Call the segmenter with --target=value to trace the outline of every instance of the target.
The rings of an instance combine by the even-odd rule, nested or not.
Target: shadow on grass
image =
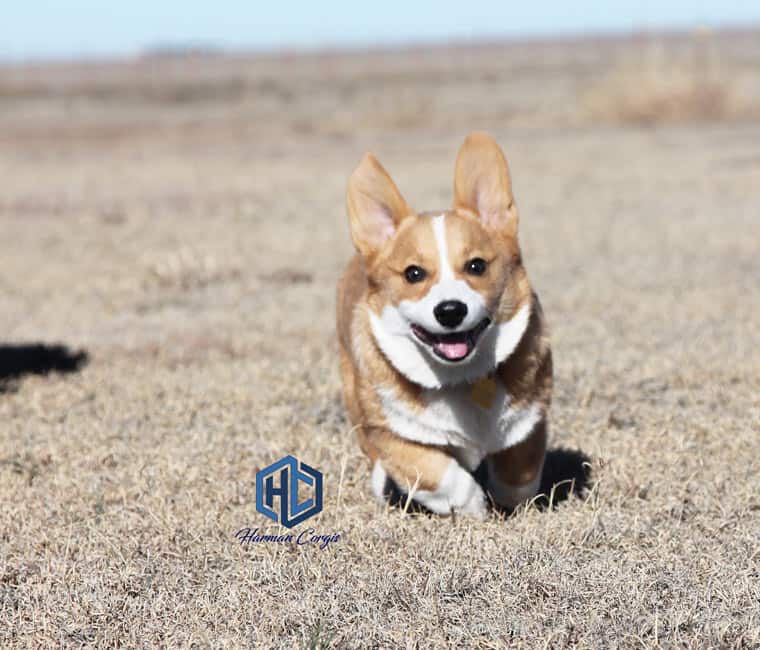
[[[550,505],[553,507],[574,495],[584,498],[591,482],[590,456],[580,451],[564,448],[557,448],[548,451],[546,457],[539,494],[535,501],[536,506],[542,509],[547,509]]]
[[[70,373],[79,371],[89,361],[89,356],[85,350],[72,351],[68,346],[60,344],[51,345],[40,343],[32,344],[0,345],[0,393],[10,392],[16,389],[18,380],[28,375],[44,375],[51,372]]]
[[[540,488],[537,496],[531,501],[541,512],[555,507],[575,495],[583,500],[591,483],[590,457],[582,451],[563,448],[547,450]],[[406,496],[391,479],[387,477],[384,492],[390,505],[402,508],[406,507]],[[473,474],[480,485],[486,490],[486,463],[482,463]],[[407,512],[433,515],[430,511],[415,500],[406,508]],[[494,510],[507,515],[511,514],[511,510],[494,506]]]

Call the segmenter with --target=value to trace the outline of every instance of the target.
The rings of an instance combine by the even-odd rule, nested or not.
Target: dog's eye
[[[418,266],[414,265],[410,265],[405,269],[404,273],[406,280],[410,283],[415,283],[420,282],[425,279],[427,274],[425,270]]]
[[[465,272],[471,275],[479,276],[484,274],[487,268],[487,262],[481,258],[474,258],[465,263]]]

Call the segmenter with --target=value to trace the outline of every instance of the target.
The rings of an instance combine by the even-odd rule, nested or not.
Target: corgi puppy
[[[552,355],[541,305],[529,282],[518,243],[518,216],[507,162],[497,143],[485,133],[472,133],[464,142],[456,159],[453,209],[417,213],[410,208],[386,171],[372,154],[367,153],[348,181],[347,204],[352,239],[358,252],[346,268],[338,286],[337,321],[344,400],[362,449],[373,465],[371,483],[378,500],[387,498],[394,486],[434,513],[457,512],[484,519],[490,500],[509,510],[536,494],[540,483],[547,441],[547,419],[552,387]],[[472,473],[484,462],[486,481],[477,482]]]

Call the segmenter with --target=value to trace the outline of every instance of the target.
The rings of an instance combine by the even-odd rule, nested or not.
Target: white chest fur
[[[420,412],[399,399],[394,389],[382,388],[378,390],[387,424],[394,433],[407,439],[426,444],[454,446],[461,449],[471,470],[487,455],[517,444],[528,437],[543,415],[538,405],[532,405],[526,408],[510,407],[511,397],[502,386],[497,384],[496,395],[487,409],[472,399],[472,386],[465,384],[438,389],[424,389],[421,396],[424,406]]]

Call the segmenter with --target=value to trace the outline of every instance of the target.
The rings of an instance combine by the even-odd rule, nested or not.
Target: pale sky
[[[217,0],[213,2],[195,2],[191,0],[4,0],[0,16],[0,59],[11,60],[91,56],[119,56],[135,54],[149,46],[198,44],[237,50],[334,47],[539,36],[666,29],[689,29],[704,24],[712,27],[760,25],[760,2],[753,0],[740,1],[722,0],[532,0],[519,2],[471,0],[353,0],[323,0],[293,2],[252,0]]]

